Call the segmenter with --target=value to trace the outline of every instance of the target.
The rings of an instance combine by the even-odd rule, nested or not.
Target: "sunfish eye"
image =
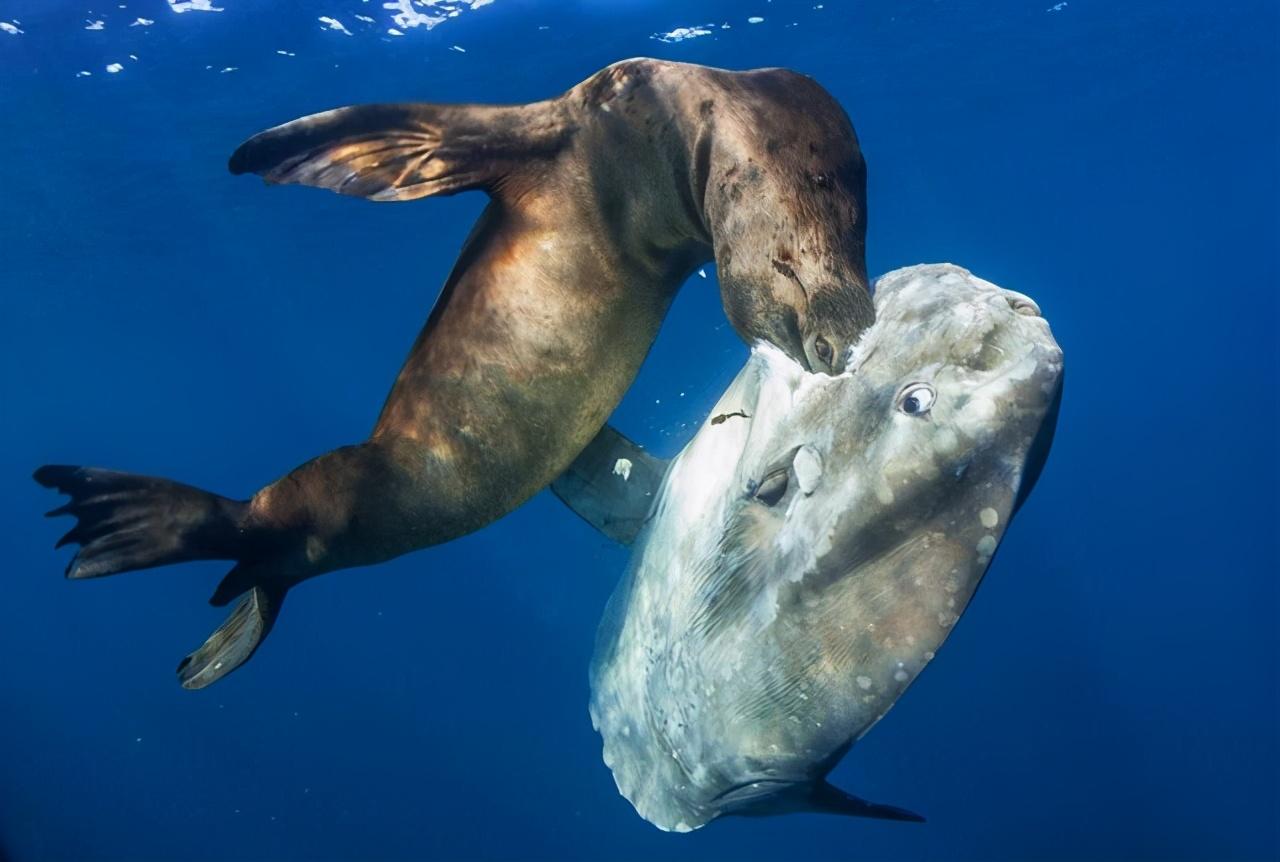
[[[930,410],[936,400],[936,396],[932,387],[927,384],[912,384],[906,388],[899,400],[899,409],[906,414],[916,416],[925,414]]]

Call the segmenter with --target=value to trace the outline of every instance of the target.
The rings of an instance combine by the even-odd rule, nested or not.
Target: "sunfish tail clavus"
[[[858,799],[833,787],[824,778],[856,740],[880,719],[932,658],[967,605],[1011,519],[1039,475],[1054,432],[1062,380],[1062,354],[1034,302],[946,264],[896,270],[876,282],[877,322],[854,348],[845,373],[835,376],[809,374],[770,346],[758,347],[691,443],[667,466],[607,427],[552,487],[578,513],[620,542],[636,541],[628,572],[609,601],[591,667],[591,714],[618,787],[643,817],[665,830],[687,831],[725,814],[769,814],[808,810],[894,819],[919,819],[907,811]]]
[[[854,131],[838,103],[813,80],[781,68],[735,72],[641,58],[610,65],[555,99],[519,105],[378,104],[336,109],[298,119],[256,135],[231,155],[232,173],[261,175],[270,183],[309,185],[376,201],[403,201],[476,189],[492,198],[467,240],[424,329],[409,353],[368,439],[312,459],[243,501],[164,479],[76,466],[42,466],[34,478],[72,498],[56,512],[79,520],[60,542],[80,545],[66,575],[79,580],[203,558],[235,562],[210,601],[219,606],[243,597],[224,625],[178,667],[183,687],[202,689],[247,661],[270,630],[288,590],[305,579],[342,568],[373,564],[477,530],[520,505],[562,472],[599,430],[633,379],[678,288],[699,265],[715,258],[726,314],[744,339],[767,341],[813,370],[838,371],[850,345],[875,316],[864,271],[865,169]],[[320,350],[342,349],[342,333],[317,334]],[[367,302],[367,286],[357,285],[350,301]]]

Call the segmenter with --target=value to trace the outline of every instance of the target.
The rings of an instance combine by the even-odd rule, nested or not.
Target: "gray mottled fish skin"
[[[977,587],[1017,505],[1042,465],[1061,390],[1062,354],[1034,303],[950,264],[904,268],[880,278],[876,292],[877,321],[853,350],[848,372],[835,377],[807,373],[777,350],[759,346],[697,435],[671,465],[626,576],[608,604],[591,670],[591,714],[619,789],[645,819],[666,830],[687,831],[727,813],[763,814],[832,808],[814,803],[814,790],[851,744],[878,721],[935,655]],[[921,383],[936,393],[933,406],[910,415],[928,399]]]

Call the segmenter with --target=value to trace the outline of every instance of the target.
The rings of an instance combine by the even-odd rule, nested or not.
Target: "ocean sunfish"
[[[643,817],[664,830],[689,831],[723,815],[817,811],[893,819],[922,819],[902,809],[866,802],[834,787],[824,778],[853,744],[881,718],[933,657],[968,603],[1012,518],[1038,477],[1053,437],[1062,385],[1062,353],[1034,301],[946,264],[909,267],[889,273],[876,282],[876,322],[852,349],[844,374],[810,374],[773,347],[760,345],[694,438],[668,466],[607,427],[552,487],[576,511],[615,540],[635,543],[629,569],[607,605],[590,671],[591,715],[619,789]]]

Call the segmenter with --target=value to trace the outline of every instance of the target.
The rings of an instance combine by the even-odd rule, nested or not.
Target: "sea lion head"
[[[702,103],[709,151],[703,207],[713,240],[724,305],[733,325],[745,340],[773,343],[809,370],[833,374],[843,371],[853,344],[876,317],[865,268],[866,169],[854,129],[838,103],[825,89],[803,75],[780,68],[733,74],[724,81],[725,96]]]
[[[693,829],[721,815],[817,810],[906,819],[900,811],[850,798],[826,783],[825,776],[852,744],[883,716],[932,658],[971,598],[1013,514],[1040,472],[1051,439],[1061,390],[1062,354],[1033,301],[946,264],[893,271],[878,282],[876,323],[854,348],[844,374],[811,375],[773,348],[760,347],[693,441],[672,464],[629,574],[611,600],[592,669],[592,714],[619,787],[643,817],[665,829]]]

